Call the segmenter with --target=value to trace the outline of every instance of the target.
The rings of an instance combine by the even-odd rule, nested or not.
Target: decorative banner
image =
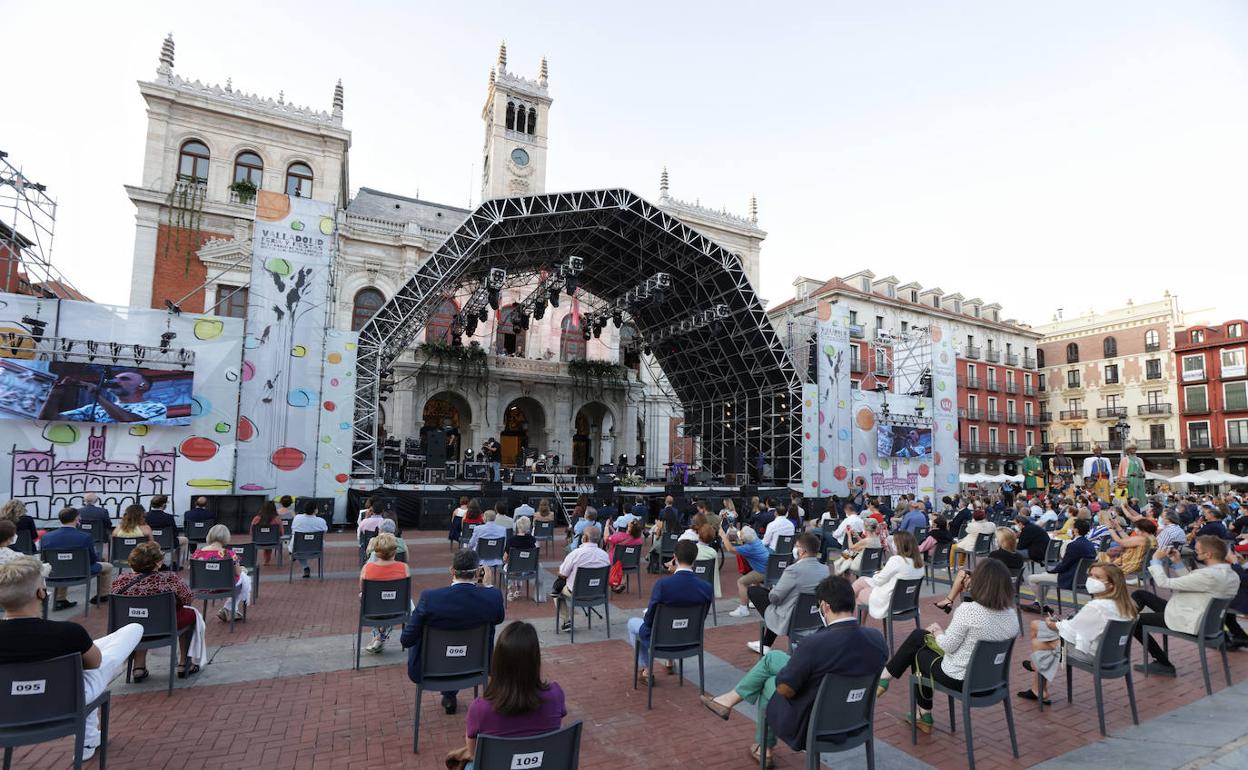
[[[326,336],[321,384],[320,433],[316,446],[315,496],[337,498],[335,514],[342,513],[345,517],[345,500],[351,468],[352,424],[354,405],[356,355],[358,333],[330,329]]]
[[[819,406],[818,385],[805,382],[802,386],[802,483],[803,495],[810,497],[819,497]]]
[[[328,321],[330,273],[336,238],[335,208],[332,204],[260,190],[257,201],[240,404],[236,489],[241,493],[288,494],[307,497],[315,490],[318,434],[322,402],[321,379],[325,337]]]
[[[842,304],[830,305],[830,317],[817,323],[818,443],[818,496],[847,495],[854,471],[850,419],[851,383],[849,343],[850,339],[848,309]]]
[[[933,324],[930,330],[932,341],[932,386],[933,390],[932,411],[937,429],[934,434],[934,502],[947,495],[956,495],[959,489],[959,458],[957,401],[956,358],[952,337],[940,326]]]

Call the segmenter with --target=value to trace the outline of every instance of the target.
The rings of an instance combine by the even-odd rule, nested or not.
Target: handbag
[[[623,582],[623,566],[622,562],[616,561],[611,566],[609,576],[609,585],[612,587],[619,587]]]

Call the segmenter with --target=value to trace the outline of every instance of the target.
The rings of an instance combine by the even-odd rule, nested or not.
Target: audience
[[[1043,565],[1047,552],[1050,539],[1048,534],[1041,525],[1032,522],[1026,514],[1017,514],[1014,519],[1017,533],[1017,549],[1026,555],[1027,559],[1039,565]]]
[[[1168,548],[1172,546],[1180,546],[1186,544],[1186,535],[1180,523],[1179,515],[1171,511],[1163,511],[1158,518],[1158,525],[1157,544],[1158,548]]]
[[[396,552],[394,558],[401,562],[405,562],[408,550],[405,540],[397,535],[397,524],[392,520],[388,518],[379,526],[378,535],[370,539],[366,549],[369,560],[375,560],[375,548],[377,540],[382,534],[387,534],[394,538],[396,545]]]
[[[1156,523],[1146,518],[1140,518],[1135,523],[1135,531],[1127,535],[1116,521],[1108,533],[1114,544],[1107,553],[1100,554],[1102,559],[1107,559],[1129,577],[1135,576],[1145,568],[1148,555],[1156,550]]]
[[[1023,609],[1035,612],[1042,611],[1049,586],[1056,586],[1063,589],[1072,589],[1079,561],[1097,559],[1097,551],[1095,545],[1086,537],[1091,528],[1091,522],[1086,518],[1079,518],[1074,520],[1073,530],[1076,536],[1065,545],[1061,561],[1053,568],[1027,576],[1026,583],[1036,595],[1036,601]]]
[[[101,561],[96,552],[93,538],[89,532],[79,529],[78,511],[74,508],[66,507],[59,512],[58,517],[61,524],[59,528],[45,532],[39,544],[40,551],[79,549],[87,551],[91,574],[96,576],[97,594],[89,601],[93,605],[99,605],[107,602],[113,578],[113,566],[110,562]],[[61,610],[76,606],[77,602],[67,600],[67,588],[59,587],[54,590],[55,598],[54,609]]]
[[[315,502],[309,499],[303,503],[301,512],[295,515],[290,526],[291,536],[288,546],[289,552],[294,553],[294,535],[328,531],[328,525],[324,518],[318,515]],[[310,568],[309,561],[305,559],[298,559],[302,567],[302,579],[310,579]]]
[[[887,616],[897,580],[921,580],[925,575],[923,555],[918,551],[918,546],[911,532],[897,532],[893,538],[895,552],[872,577],[858,577],[853,583],[857,604],[867,606],[870,616],[879,620]]]
[[[211,524],[216,524],[216,514],[207,508],[209,502],[207,497],[199,496],[194,501],[195,505],[184,513],[183,520],[183,526],[189,529],[191,524],[201,522]]]
[[[490,645],[493,641],[494,627],[504,620],[505,608],[502,594],[496,589],[477,585],[483,571],[475,550],[461,549],[454,554],[450,570],[452,581],[450,587],[423,590],[418,601],[401,634],[401,646],[408,651],[408,674],[411,682],[421,683],[423,631],[425,627],[453,630],[466,630],[484,625],[489,627]],[[457,709],[456,691],[442,691],[442,706],[447,714],[455,714]]]
[[[739,606],[727,614],[732,617],[741,618],[747,617],[749,613],[748,588],[765,582],[768,563],[771,552],[758,538],[752,527],[744,526],[738,533],[739,543],[734,545],[730,538],[721,530],[720,537],[726,552],[735,554],[748,565],[749,570],[738,579],[738,588]]]
[[[652,663],[646,655],[649,645],[657,607],[661,605],[684,607],[706,605],[707,612],[714,601],[710,585],[693,573],[693,566],[698,557],[698,548],[692,541],[681,541],[676,544],[674,555],[675,569],[671,576],[660,579],[654,583],[646,612],[643,618],[628,618],[627,627],[630,647],[640,642],[642,666],[639,673],[640,680],[645,683],[651,675]]]
[[[601,536],[600,530],[595,526],[591,526],[582,531],[579,545],[566,556],[558,570],[558,578],[550,595],[556,599],[556,624],[562,615],[567,614],[568,618],[559,628],[565,632],[571,629],[573,620],[567,609],[567,601],[572,595],[577,570],[583,567],[588,568],[609,567],[610,563],[606,552],[598,546],[598,541]]]
[[[718,536],[718,530],[709,523],[706,523],[697,528],[697,537],[696,542],[698,550],[697,560],[709,560],[711,563],[713,592],[716,599],[721,597],[721,591],[719,571],[720,565],[720,553],[715,549],[714,544]],[[722,526],[722,518],[716,516],[719,520]]]
[[[5,519],[0,519],[0,565],[22,554],[13,548],[16,538],[16,526],[12,521]]]
[[[509,552],[512,548],[529,549],[537,549],[536,539],[531,533],[531,517],[518,517],[515,521],[515,529],[506,542],[503,557],[504,571],[509,559]],[[521,591],[516,588],[508,590],[508,601],[520,598]]]
[[[841,552],[839,558],[832,563],[833,572],[838,575],[848,572],[860,573],[864,551],[870,549],[881,549],[884,545],[879,535],[880,525],[874,518],[866,518],[864,522],[864,527],[861,537],[855,538],[851,529],[849,537],[850,541],[849,547]]]
[[[370,501],[367,515],[360,518],[357,523],[357,534],[376,533],[381,523],[385,519],[384,512],[384,505],[381,500],[374,498]]]
[[[252,584],[251,577],[241,565],[238,555],[228,547],[231,537],[229,530],[225,525],[217,524],[208,530],[205,544],[198,548],[192,556],[192,560],[221,561],[228,560],[232,562],[235,573],[235,582],[238,586],[237,601],[232,597],[226,598],[217,614],[220,621],[229,621],[229,613],[233,611],[235,620],[244,620],[244,615],[239,608],[250,603]]]
[[[951,552],[951,563],[956,567],[968,559],[967,554],[973,554],[979,534],[992,534],[996,528],[995,523],[988,519],[987,511],[982,508],[976,508],[973,513],[971,519],[967,524],[965,534],[955,542]]]
[[[467,547],[475,551],[483,540],[504,540],[504,551],[508,531],[496,522],[497,512],[492,509],[484,512],[484,522],[474,529]],[[500,567],[503,562],[501,555],[481,560],[481,567]],[[490,571],[486,571],[486,584],[491,585]]]
[[[749,749],[754,762],[759,762],[764,733],[768,732],[768,745],[772,746],[778,738],[795,750],[803,751],[814,700],[823,679],[826,675],[856,677],[880,671],[887,657],[887,648],[881,633],[876,629],[860,627],[855,618],[855,597],[851,585],[843,577],[824,577],[815,592],[824,627],[804,639],[795,652],[790,654],[775,650],[766,653],[741,680],[735,689],[715,697],[701,695],[701,703],[722,719],[727,720],[737,704],[743,701],[756,704],[757,717],[754,742]]]
[[[258,513],[251,520],[250,527],[262,526],[275,528],[280,539],[284,534],[284,526],[276,506],[273,501],[267,500],[262,503]],[[271,564],[273,549],[265,549],[263,553],[263,565],[267,566]]]
[[[1243,555],[1232,550],[1228,552],[1227,559],[1239,579],[1239,587],[1236,597],[1225,616],[1225,627],[1228,634],[1228,648],[1233,650],[1238,649],[1248,648],[1248,635],[1240,625],[1236,617],[1237,613],[1243,615],[1248,615],[1248,568],[1245,567]],[[0,542],[3,542],[3,530],[4,522],[0,522]]]
[[[539,501],[539,505],[534,517],[535,522],[552,522],[556,519],[551,506],[551,500],[544,498]]]
[[[175,546],[173,558],[173,567],[176,571],[186,562],[188,549],[188,541],[185,535],[180,534],[176,521],[165,509],[168,503],[168,497],[164,495],[155,495],[150,502],[150,507],[145,516],[145,522],[151,529],[172,529],[175,537]]]
[[[793,520],[790,515],[775,517],[767,526],[762,539],[763,544],[772,551],[776,551],[779,537],[794,535],[796,530]],[[797,507],[791,506],[790,512],[795,515]]]
[[[461,539],[463,521],[467,513],[469,502],[469,496],[460,496],[458,505],[454,510],[452,514],[448,534],[448,540],[454,543],[458,543]]]
[[[146,510],[142,505],[134,504],[125,508],[121,520],[112,532],[112,537],[125,538],[141,538],[152,542],[151,528],[145,522]]]
[[[293,498],[288,495],[282,495],[277,502],[277,513],[280,519],[284,522],[288,522],[294,517],[295,513],[292,507],[294,502]]]
[[[758,640],[747,641],[747,647],[757,653],[766,654],[780,634],[786,633],[801,593],[814,593],[816,588],[829,574],[828,567],[819,561],[820,547],[818,538],[810,533],[802,533],[794,541],[794,553],[795,559],[781,574],[780,578],[770,590],[759,584],[748,586],[747,593],[749,600],[763,618],[765,629],[762,636],[762,650]]]
[[[176,608],[176,626],[179,631],[194,625],[194,632],[179,637],[180,662],[177,671],[178,678],[185,678],[196,674],[201,670],[198,662],[205,659],[205,624],[197,608],[191,591],[184,579],[174,572],[160,570],[165,558],[159,544],[145,541],[131,550],[127,562],[132,571],[118,576],[114,582],[113,591],[114,596],[145,597],[169,593],[173,594]],[[146,680],[149,675],[146,665],[147,650],[135,650],[132,680],[137,683]]]
[[[950,523],[948,518],[943,515],[935,515],[932,520],[932,524],[927,537],[919,547],[920,553],[934,552],[937,545],[948,544],[952,545],[954,541],[953,534],[949,528]]]
[[[398,551],[398,539],[391,533],[382,532],[371,540],[369,546],[372,556],[361,568],[359,580],[359,591],[363,593],[365,580],[383,581],[404,579],[409,576],[408,565],[395,559]],[[364,649],[370,653],[379,654],[384,651],[384,645],[391,635],[392,627],[372,627],[372,641]]]
[[[608,546],[608,559],[612,565],[609,577],[609,583],[614,593],[622,593],[626,588],[624,578],[623,567],[615,562],[615,553],[617,546],[630,547],[628,546],[640,547],[644,544],[642,519],[634,517],[629,520],[626,530],[618,530],[607,537],[606,542]]]
[[[98,496],[94,493],[89,492],[83,495],[83,504],[78,507],[80,522],[89,528],[91,522],[96,521],[104,522],[110,530],[112,526],[112,521],[108,511],[98,505]]]
[[[534,516],[535,512],[534,508],[525,501],[516,506],[513,511],[515,519],[518,520],[525,517],[531,518]]]
[[[910,502],[908,509],[904,514],[897,518],[895,530],[898,532],[907,532],[913,534],[916,529],[928,528],[928,516],[922,504],[917,502]]]
[[[35,543],[38,539],[39,535],[33,518],[28,515],[25,503],[17,499],[11,499],[0,508],[0,519],[7,520],[13,522],[17,533],[24,531],[29,533],[31,544]]]

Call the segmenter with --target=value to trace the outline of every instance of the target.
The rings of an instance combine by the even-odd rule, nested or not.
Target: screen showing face
[[[930,427],[915,427],[880,424],[877,430],[877,454],[882,457],[927,457],[931,455],[932,447],[932,432]]]
[[[8,358],[0,360],[0,418],[99,423],[136,423],[150,425],[189,425],[192,417],[193,371],[176,367],[143,367],[62,361],[41,361]]]

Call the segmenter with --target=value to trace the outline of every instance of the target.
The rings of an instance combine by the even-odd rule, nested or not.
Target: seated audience
[[[0,519],[0,565],[23,554],[11,547],[15,544],[16,538],[16,527],[14,523],[6,519]]]
[[[802,533],[795,538],[794,547],[795,559],[782,573],[775,585],[769,590],[762,585],[750,585],[747,590],[747,596],[764,620],[763,644],[762,655],[767,652],[780,634],[786,633],[801,593],[814,593],[816,588],[829,574],[828,566],[818,560],[820,550],[818,537],[810,533]],[[759,640],[747,641],[747,647],[755,652],[760,652]]]
[[[506,570],[509,558],[509,552],[512,548],[529,549],[537,549],[537,543],[531,532],[531,517],[516,517],[514,533],[508,538],[503,556],[504,570]],[[520,598],[521,592],[518,588],[508,589],[508,601]]]
[[[928,528],[928,515],[921,503],[915,502],[911,502],[904,514],[895,518],[895,531],[900,532],[908,532],[912,534],[916,529]]]
[[[671,576],[663,578],[654,583],[646,614],[641,618],[629,618],[627,625],[630,647],[639,642],[642,652],[639,679],[646,683],[652,669],[645,652],[648,648],[657,606],[662,605],[681,607],[707,605],[707,611],[713,599],[710,585],[693,573],[693,566],[698,556],[698,547],[689,541],[681,541],[676,544],[674,557],[675,569]]]
[[[58,549],[81,549],[87,551],[91,574],[97,577],[97,595],[89,601],[93,605],[99,605],[107,602],[113,578],[113,564],[100,560],[95,549],[94,541],[90,533],[79,528],[78,512],[75,508],[66,507],[59,512],[58,517],[61,524],[59,528],[47,531],[39,543],[40,552]],[[54,609],[61,610],[76,606],[77,602],[67,601],[67,588],[59,587],[54,590],[55,598]]]
[[[28,515],[25,503],[17,499],[11,499],[0,508],[0,519],[8,520],[14,523],[17,532],[25,531],[29,534],[31,544],[35,543],[39,536],[34,519]]]
[[[538,522],[552,522],[556,519],[551,507],[551,503],[549,499],[544,498],[538,502],[540,503],[533,519]]]
[[[1030,587],[1037,598],[1032,604],[1024,607],[1027,611],[1039,612],[1043,607],[1049,587],[1054,586],[1064,589],[1072,589],[1079,562],[1085,560],[1095,560],[1097,556],[1096,546],[1086,537],[1092,526],[1089,518],[1079,518],[1074,520],[1073,531],[1076,536],[1065,545],[1061,561],[1054,567],[1044,572],[1038,572],[1027,577],[1025,582]]]
[[[370,541],[369,548],[372,554],[371,558],[362,566],[359,579],[359,591],[363,592],[365,580],[385,581],[403,579],[409,576],[408,565],[395,559],[398,551],[398,539],[391,533],[382,532]],[[372,641],[364,649],[370,653],[379,654],[384,651],[384,646],[392,633],[393,627],[372,627]]]
[[[397,535],[397,524],[392,520],[388,518],[379,526],[378,535],[370,539],[366,549],[366,553],[370,560],[376,560],[375,547],[378,537],[383,534],[387,534],[394,538],[396,545],[396,552],[394,558],[401,562],[405,562],[408,551],[405,540]]]
[[[495,511],[496,515],[494,520],[497,525],[501,527],[509,533],[514,529],[514,520],[511,516],[507,514],[508,509],[505,503],[499,501],[495,507]]]
[[[291,554],[294,549],[294,535],[328,531],[328,523],[317,512],[316,506],[313,500],[307,500],[303,503],[301,512],[295,515],[291,522],[290,529],[292,536],[287,546]],[[310,580],[310,568],[309,561],[305,559],[299,559],[302,568],[302,577]]]
[[[237,604],[232,596],[225,599],[217,614],[220,621],[229,621],[229,613],[233,611],[235,620],[244,620],[244,615],[239,608],[250,603],[252,584],[251,578],[246,569],[242,567],[237,554],[228,547],[231,536],[228,528],[224,525],[219,524],[213,526],[208,532],[206,542],[194,552],[191,558],[195,560],[220,561],[230,560],[233,564],[235,575],[235,582],[238,586]]]
[[[266,500],[261,506],[257,515],[253,517],[250,523],[250,527],[262,526],[275,528],[280,539],[284,534],[284,525],[281,519],[276,506],[271,500]],[[263,565],[267,566],[271,564],[273,549],[265,549],[263,553]]]
[[[293,507],[294,499],[289,495],[282,495],[277,502],[277,512],[280,519],[284,522],[289,522],[295,514]]]
[[[720,554],[715,548],[714,544],[718,536],[718,530],[709,523],[700,526],[697,531],[698,535],[697,543],[698,553],[697,560],[708,560],[712,562],[713,593],[716,599],[720,598],[721,594],[719,570],[721,565]],[[719,520],[722,526],[722,519]]]
[[[617,567],[615,560],[615,553],[617,545],[627,547],[632,546],[639,547],[643,545],[643,522],[641,518],[634,517],[629,520],[626,530],[619,529],[607,538],[608,552],[608,558],[612,565],[609,580],[610,585],[614,593],[621,593],[626,589],[622,565]]]
[[[727,614],[733,617],[741,618],[749,616],[748,588],[765,582],[768,562],[772,552],[758,539],[753,527],[745,526],[738,533],[739,543],[734,545],[730,538],[721,530],[720,537],[726,552],[735,554],[746,562],[750,570],[738,579],[738,588],[739,606]]]
[[[1129,534],[1125,533],[1120,524],[1116,523],[1111,527],[1108,534],[1114,544],[1108,551],[1101,554],[1099,558],[1106,560],[1118,567],[1129,578],[1133,578],[1145,568],[1148,555],[1154,552],[1157,547],[1156,537],[1157,527],[1155,522],[1146,518],[1138,518],[1135,523],[1135,531]]]
[[[141,538],[152,542],[151,528],[145,523],[146,509],[141,505],[135,504],[125,507],[121,520],[113,530],[111,536],[122,538]]]
[[[180,662],[176,671],[179,678],[195,675],[201,670],[198,662],[204,659],[205,649],[204,642],[205,626],[190,589],[185,580],[175,572],[159,570],[165,559],[159,545],[152,542],[143,542],[130,551],[127,563],[133,571],[119,575],[114,582],[113,591],[114,596],[145,597],[172,592],[175,602],[177,627],[179,631],[194,625],[195,631],[179,637]],[[146,680],[149,675],[146,665],[147,650],[137,650],[134,654],[133,681],[137,683]]]
[[[108,511],[98,505],[98,496],[94,493],[89,492],[83,495],[83,504],[78,507],[80,522],[89,528],[91,522],[98,521],[104,522],[109,530],[112,528],[112,521]]]
[[[927,538],[919,546],[919,551],[924,554],[934,552],[937,545],[954,543],[953,533],[949,529],[949,519],[943,515],[937,515],[932,518]]]
[[[870,577],[860,577],[853,583],[857,604],[867,606],[871,617],[882,620],[888,613],[897,580],[921,580],[925,575],[923,555],[918,552],[918,546],[911,531],[895,533],[893,540],[896,553],[888,558],[880,570]]]
[[[150,502],[150,507],[145,516],[145,522],[151,529],[173,529],[174,535],[173,569],[178,570],[186,561],[188,549],[188,540],[185,535],[181,534],[174,517],[165,510],[169,498],[165,495],[155,495]]]
[[[189,529],[191,524],[202,522],[210,524],[216,524],[216,514],[207,508],[208,504],[208,499],[204,496],[200,496],[195,499],[195,505],[184,513],[183,522],[185,528]]]
[[[1026,514],[1019,514],[1014,518],[1017,536],[1017,550],[1028,559],[1036,564],[1043,565],[1048,548],[1049,536],[1042,526],[1032,522]]]
[[[498,539],[503,541],[503,551],[506,547],[505,542],[508,534],[507,530],[496,522],[497,512],[491,509],[484,512],[484,522],[475,528],[468,544],[468,548],[476,551],[483,540],[493,540]],[[497,567],[503,565],[502,555],[481,560],[481,567]],[[486,584],[490,585],[490,571],[486,571]]]
[[[976,508],[970,520],[967,524],[965,535],[956,541],[951,551],[951,561],[956,567],[967,560],[967,554],[973,553],[979,535],[993,533],[996,528],[995,523],[988,519],[987,511],[982,508]]]
[[[468,509],[469,499],[467,496],[460,496],[458,505],[453,511],[448,532],[448,540],[452,543],[458,543],[461,539],[462,525]]]
[[[880,525],[874,518],[866,518],[864,522],[864,528],[861,537],[855,537],[851,529],[849,536],[850,542],[849,547],[841,552],[839,558],[832,562],[832,568],[835,574],[840,575],[850,571],[856,574],[861,571],[863,553],[868,549],[881,549],[883,544],[879,534]]]
[[[572,596],[576,573],[579,568],[609,567],[610,563],[606,552],[597,545],[601,534],[597,527],[592,526],[585,529],[580,537],[580,544],[565,557],[558,570],[558,578],[551,593],[557,604],[556,623],[560,623],[560,617],[567,614],[568,618],[559,628],[565,632],[571,629],[573,620],[568,610],[567,600]]]
[[[376,533],[381,523],[385,519],[384,512],[384,503],[380,500],[375,498],[370,501],[367,515],[360,518],[357,523],[357,534],[362,535],[366,533]]]
[[[772,551],[776,551],[779,537],[784,536],[791,536],[795,534],[796,530],[793,519],[796,514],[796,506],[791,506],[786,515],[777,517],[767,526],[762,539],[763,544]]]

